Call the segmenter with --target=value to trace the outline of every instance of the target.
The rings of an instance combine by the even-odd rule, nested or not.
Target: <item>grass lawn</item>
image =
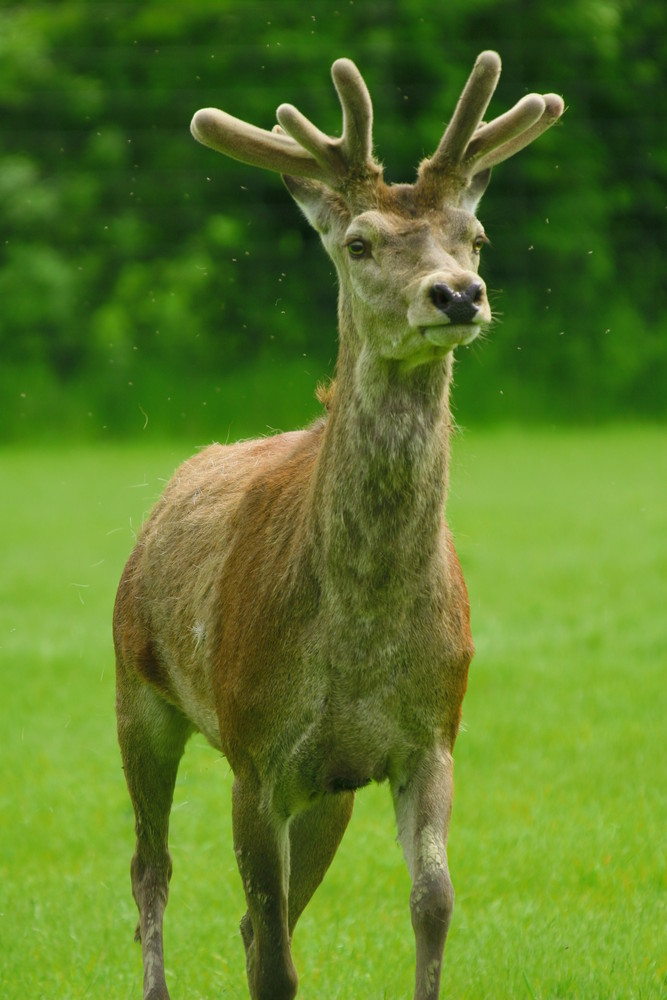
[[[667,750],[667,443],[663,429],[634,427],[575,431],[471,430],[455,441],[449,514],[470,590],[477,647],[456,755],[457,788],[449,858],[458,899],[446,954],[442,996],[475,1000],[560,997],[599,1000],[667,998]],[[141,997],[140,949],[131,941],[137,916],[128,883],[134,824],[116,747],[110,621],[115,586],[141,520],[188,446],[142,445],[0,451],[0,638],[2,767],[0,773],[0,994],[4,1000]],[[395,1000],[411,996],[413,960],[407,877],[395,839],[388,790],[382,786],[359,793],[354,819],[330,872],[300,924],[293,943],[303,996],[312,1000]],[[175,871],[165,928],[168,980],[174,1000],[247,996],[238,921],[244,906],[231,843],[229,767],[197,737],[186,751],[177,786],[171,842]]]

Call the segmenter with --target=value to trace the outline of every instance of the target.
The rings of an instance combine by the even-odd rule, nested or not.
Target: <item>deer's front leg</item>
[[[410,908],[416,944],[416,973],[415,1000],[438,1000],[444,946],[453,908],[454,894],[447,863],[446,845],[452,802],[453,780],[451,755],[443,749],[434,748],[421,761],[405,785],[392,785],[399,837],[412,881]]]
[[[244,933],[249,989],[252,1000],[291,1000],[296,995],[298,978],[291,956],[288,920],[289,854],[288,821],[275,815],[261,788],[255,781],[236,778],[233,787],[233,828],[235,852],[244,887],[252,933]]]

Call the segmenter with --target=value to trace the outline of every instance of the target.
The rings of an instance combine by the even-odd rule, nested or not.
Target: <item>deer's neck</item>
[[[338,383],[324,436],[315,478],[314,529],[319,562],[327,589],[358,618],[396,615],[414,599],[427,580],[442,530],[447,481],[450,421],[448,395],[451,362],[419,368],[407,376],[362,350],[339,359]]]

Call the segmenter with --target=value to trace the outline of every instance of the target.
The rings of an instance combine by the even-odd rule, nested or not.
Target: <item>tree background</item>
[[[340,133],[340,113],[328,69],[341,54],[355,59],[369,85],[375,108],[375,145],[389,181],[412,180],[418,160],[433,151],[478,51],[496,48],[505,67],[490,112],[498,115],[529,90],[562,92],[568,108],[562,122],[527,151],[497,169],[479,212],[493,245],[484,252],[483,270],[499,320],[485,341],[459,353],[455,410],[461,421],[525,419],[587,421],[615,418],[661,418],[667,413],[667,286],[663,271],[667,226],[667,14],[661,0],[564,0],[554,5],[519,0],[330,0],[85,2],[3,3],[0,16],[0,440],[35,438],[67,433],[96,437],[158,432],[225,436],[229,412],[239,408],[306,418],[314,406],[309,386],[334,368],[336,288],[333,268],[276,176],[221,157],[193,142],[187,126],[195,109],[212,104],[269,129],[278,103],[291,101],[328,133]]]

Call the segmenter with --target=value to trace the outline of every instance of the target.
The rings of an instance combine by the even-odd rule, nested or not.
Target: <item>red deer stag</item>
[[[473,214],[494,166],[538,138],[564,111],[561,97],[529,93],[506,114],[481,123],[500,75],[500,57],[489,50],[479,56],[435,155],[421,163],[415,184],[386,185],[372,153],[372,107],[365,83],[351,60],[337,60],[331,72],[343,111],[342,137],[328,138],[291,105],[280,105],[274,131],[265,131],[211,108],[194,114],[193,136],[217,151],[284,175],[287,188],[318,233],[339,274],[339,346],[336,382],[327,395],[327,415],[308,429],[225,446],[212,445],[180,466],[146,523],[121,579],[115,607],[118,732],[125,774],[136,817],[136,849],[130,869],[143,952],[144,1000],[168,1000],[163,961],[162,925],[171,871],[167,829],[176,774],[187,739],[197,729],[227,758],[234,773],[232,808],[234,846],[248,907],[240,923],[252,1000],[294,998],[298,988],[290,941],[300,915],[329,867],[351,815],[355,790],[373,781],[390,783],[400,840],[412,881],[410,908],[416,943],[416,1000],[438,998],[443,951],[454,900],[445,851],[452,801],[452,756],[473,649],[466,586],[443,514],[448,475],[449,391],[453,348],[472,341],[491,319],[485,286],[477,271],[484,230]]]

